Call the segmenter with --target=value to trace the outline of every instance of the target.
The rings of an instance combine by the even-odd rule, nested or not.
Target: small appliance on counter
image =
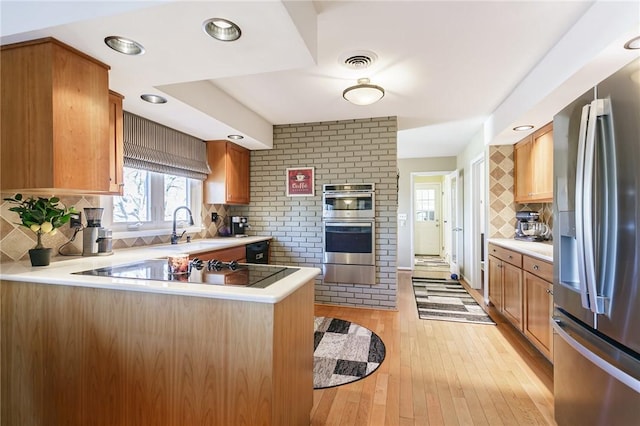
[[[517,219],[515,231],[515,239],[520,240],[534,242],[539,242],[547,240],[549,238],[550,232],[549,227],[544,223],[539,221],[540,217],[540,213],[526,210],[523,210],[516,212],[516,219]]]
[[[110,229],[102,228],[101,221],[104,208],[85,208],[84,210],[87,222],[86,226],[83,230],[83,256],[112,255],[112,232]]]
[[[243,237],[247,236],[246,233],[246,229],[250,227],[248,223],[247,217],[237,216],[231,216],[231,235],[235,237]]]

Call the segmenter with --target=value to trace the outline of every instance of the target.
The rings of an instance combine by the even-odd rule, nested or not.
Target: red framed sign
[[[306,167],[302,168],[286,168],[286,196],[314,196],[314,167]]]

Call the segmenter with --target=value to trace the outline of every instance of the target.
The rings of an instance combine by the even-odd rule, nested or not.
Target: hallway
[[[315,315],[341,318],[359,323],[375,331],[385,341],[387,357],[378,370],[368,378],[344,386],[314,391],[314,405],[312,411],[312,425],[476,425],[553,425],[553,396],[552,367],[515,329],[494,315],[497,326],[422,320],[418,319],[411,284],[411,271],[398,271],[399,312],[316,305]]]

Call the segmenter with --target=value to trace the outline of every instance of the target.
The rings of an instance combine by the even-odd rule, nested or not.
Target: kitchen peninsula
[[[33,268],[24,263],[3,265],[0,273],[2,360],[2,424],[38,425],[45,424],[99,425],[126,424],[176,425],[308,424],[313,399],[313,310],[314,278],[320,271],[315,268],[300,268],[265,288],[198,284],[176,281],[159,281],[72,274],[79,271],[165,257],[181,251],[192,255],[252,242],[246,237],[242,242],[215,239],[174,246],[160,246],[121,250],[109,257],[78,258],[56,262],[45,268]]]

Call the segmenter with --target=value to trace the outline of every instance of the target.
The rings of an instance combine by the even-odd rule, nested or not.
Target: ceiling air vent
[[[348,53],[341,56],[340,61],[343,65],[350,69],[359,70],[365,69],[372,65],[377,59],[377,55],[375,53],[368,51],[357,51]]]

